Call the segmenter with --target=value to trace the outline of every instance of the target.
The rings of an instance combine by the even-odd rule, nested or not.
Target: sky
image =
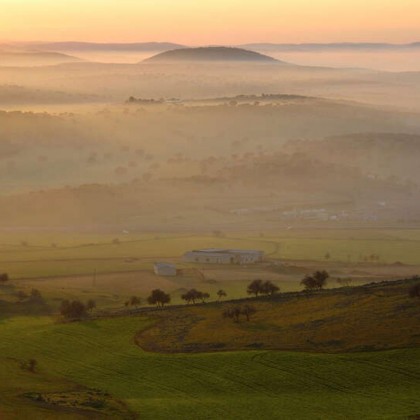
[[[361,41],[402,43],[420,40],[420,0],[0,0],[0,41],[61,41],[124,42],[169,41],[195,45],[222,44],[237,44],[251,42],[316,42]]]

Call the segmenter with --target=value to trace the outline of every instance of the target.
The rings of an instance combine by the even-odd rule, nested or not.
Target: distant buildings
[[[196,263],[223,264],[251,264],[263,261],[264,252],[256,250],[245,250],[225,249],[211,248],[209,249],[193,250],[185,253],[183,258],[185,262]]]
[[[176,276],[177,274],[177,270],[176,265],[168,263],[158,262],[154,264],[154,271],[156,275],[163,276]]]

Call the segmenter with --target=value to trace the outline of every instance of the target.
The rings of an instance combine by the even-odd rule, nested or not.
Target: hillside
[[[393,44],[389,43],[374,43],[364,42],[354,43],[350,42],[346,43],[305,43],[297,44],[277,43],[253,43],[241,45],[240,47],[259,51],[277,51],[286,52],[290,51],[305,52],[315,51],[317,52],[328,51],[397,51],[414,50],[420,48],[420,43]]]
[[[148,327],[151,323],[143,317],[132,316],[75,323],[59,323],[48,317],[17,317],[11,320],[2,320],[2,339],[0,343],[0,377],[8,379],[0,382],[0,410],[3,418],[30,418],[34,420],[103,418],[182,419],[191,418],[191,412],[196,420],[228,418],[255,419],[291,418],[304,419],[331,419],[341,412],[346,419],[413,418],[420,413],[418,394],[420,380],[419,349],[410,349],[352,354],[315,354],[268,351],[230,352],[187,355],[166,355],[145,353],[132,342],[135,333]],[[21,363],[33,357],[38,363],[35,373],[22,369]]]
[[[82,42],[51,42],[49,43],[42,43],[30,44],[31,47],[44,51],[102,51],[104,52],[109,51],[130,52],[159,51],[165,51],[180,48],[186,48],[182,45],[168,42],[149,42],[127,43],[104,43]]]
[[[418,163],[420,156],[420,136],[402,133],[389,133],[374,132],[370,133],[361,133],[338,136],[331,136],[319,141],[304,140],[289,142],[286,146],[286,150],[291,153],[306,153],[324,162],[341,165],[349,165],[349,157],[352,165],[371,177],[396,177],[400,179],[419,184]]]
[[[54,52],[20,52],[0,51],[0,60],[1,66],[37,66],[52,65],[66,63],[71,63],[83,61],[76,57],[70,55]]]
[[[206,304],[169,310],[156,315],[157,324],[139,333],[136,339],[139,346],[144,350],[167,353],[248,350],[258,349],[295,350],[313,352],[334,352],[367,351],[420,346],[420,302],[408,296],[408,289],[420,280],[394,281],[350,288],[332,289],[327,291],[309,294],[305,293],[288,293],[268,298],[249,299],[224,303]],[[253,305],[257,312],[249,322],[243,316],[238,323],[222,317],[223,312],[228,308],[238,307],[244,304]]]
[[[145,60],[145,62],[154,62],[158,63],[163,62],[181,62],[190,61],[195,62],[216,61],[248,62],[275,63],[281,63],[281,62],[271,57],[258,53],[240,48],[226,47],[201,47],[199,48],[187,48],[168,51],[159,54]]]

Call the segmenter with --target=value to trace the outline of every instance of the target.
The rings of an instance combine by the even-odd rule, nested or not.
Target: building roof
[[[206,248],[208,249],[203,249],[190,251],[190,252],[208,254],[218,254],[222,253],[226,254],[259,254],[263,253],[263,251],[255,250],[233,249],[229,249],[211,248]]]
[[[176,266],[174,264],[162,262],[155,262],[154,265],[155,267],[160,268],[176,268]]]

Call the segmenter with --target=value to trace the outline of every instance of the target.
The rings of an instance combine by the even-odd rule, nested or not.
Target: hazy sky
[[[259,42],[286,42],[375,41],[402,42],[420,40],[420,0],[0,0],[0,40],[77,40],[100,41],[169,41],[193,44]]]

